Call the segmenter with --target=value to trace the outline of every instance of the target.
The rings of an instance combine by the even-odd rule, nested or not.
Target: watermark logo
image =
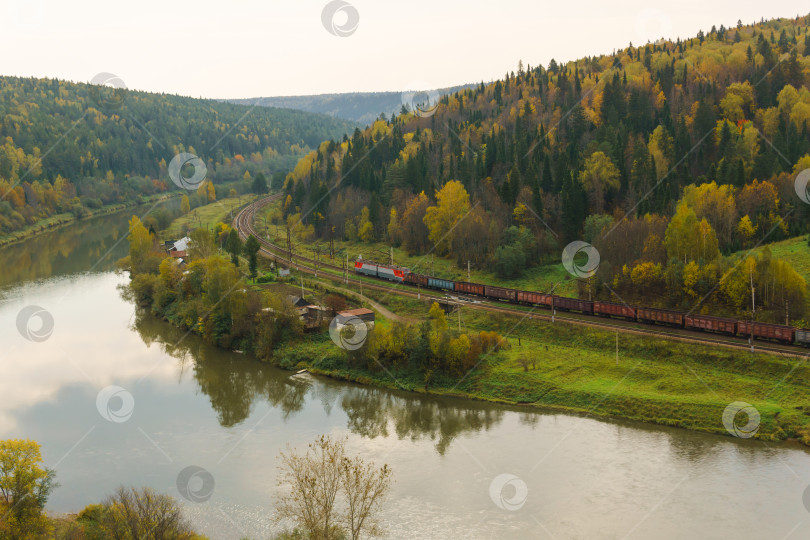
[[[183,189],[191,191],[197,190],[207,176],[207,168],[203,160],[196,155],[191,153],[183,152],[176,155],[169,164],[168,169],[168,173],[174,184]]]
[[[200,503],[208,501],[211,497],[214,491],[215,483],[213,475],[204,468],[197,466],[188,466],[177,475],[176,486],[180,495],[192,503]]]
[[[597,249],[587,242],[581,241],[573,241],[564,248],[562,255],[562,263],[565,269],[572,275],[579,278],[589,278],[596,274],[600,263],[600,255]],[[584,263],[580,263],[577,259],[579,254],[583,254],[588,258]]]
[[[34,342],[42,342],[47,340],[52,334],[54,327],[54,318],[48,311],[39,306],[34,305],[30,305],[23,308],[18,314],[16,320],[16,325],[19,332],[25,339]],[[38,319],[39,325],[32,325],[32,319]]]
[[[723,413],[722,420],[724,427],[730,434],[740,438],[750,438],[755,436],[760,426],[760,413],[755,407],[745,402],[734,402],[727,406]],[[746,415],[746,421],[745,425],[740,425],[736,418],[741,414]]]
[[[437,111],[439,104],[440,97],[438,91],[434,90],[423,90],[430,86],[420,82],[407,85],[408,90],[402,92],[401,97],[402,105],[415,115],[419,117],[430,117]]]
[[[367,339],[368,333],[368,328],[365,322],[357,316],[351,316],[342,320],[340,316],[336,316],[331,321],[329,327],[329,335],[333,342],[339,347],[345,350],[356,350],[362,348]]]
[[[518,477],[512,474],[505,473],[499,475],[493,479],[489,487],[489,494],[492,501],[497,507],[503,510],[516,511],[522,508],[525,504],[528,493],[528,488],[525,482]]]
[[[808,184],[810,184],[810,169],[805,169],[797,175],[794,184],[795,192],[804,203],[810,204],[810,193],[808,190]]]
[[[665,42],[665,38],[671,34],[672,30],[672,19],[668,13],[659,9],[653,8],[648,8],[640,11],[636,16],[635,21],[635,31],[641,45],[651,42],[660,45]]]
[[[333,0],[324,6],[321,16],[323,26],[331,34],[338,37],[346,37],[350,36],[356,31],[359,24],[359,12],[353,5],[343,0]]]
[[[104,388],[97,394],[96,405],[99,414],[106,420],[113,423],[124,423],[132,416],[134,409],[135,402],[131,393],[122,387],[114,385],[111,385]]]
[[[112,110],[119,109],[123,104],[128,93],[128,90],[123,80],[119,77],[111,73],[103,72],[96,75],[91,79],[89,92],[92,100],[99,108],[107,110]]]

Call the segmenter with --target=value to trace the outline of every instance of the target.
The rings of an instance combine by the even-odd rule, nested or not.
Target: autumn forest
[[[810,17],[710,29],[690,39],[631,45],[612,54],[541,66],[518,64],[517,70],[490,84],[483,83],[442,97],[432,110],[403,107],[398,116],[382,116],[365,130],[324,142],[299,162],[285,180],[283,213],[307,238],[347,238],[361,243],[382,241],[405,248],[411,254],[437,253],[454,259],[460,267],[495,268],[502,279],[513,279],[532,266],[558,262],[562,248],[573,239],[591,243],[600,251],[602,264],[593,279],[580,281],[580,295],[731,315],[751,314],[750,284],[759,290],[756,309],[775,322],[802,321],[807,297],[805,279],[791,265],[770,254],[768,243],[807,234],[810,208],[794,191],[795,175],[810,167]]]

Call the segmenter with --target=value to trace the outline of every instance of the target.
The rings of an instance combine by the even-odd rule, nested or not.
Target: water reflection
[[[241,424],[250,416],[255,401],[260,399],[283,411],[286,419],[303,408],[306,395],[311,386],[308,382],[291,377],[286,373],[240,355],[222,350],[205,343],[197,337],[152,316],[141,309],[137,309],[132,327],[148,345],[157,344],[164,353],[181,360],[181,370],[186,369],[190,363],[194,378],[200,389],[209,399],[212,407],[217,414],[219,423],[224,427],[231,427]]]
[[[231,427],[241,424],[249,417],[257,401],[261,400],[282,411],[285,419],[302,410],[306,405],[308,396],[318,400],[328,417],[337,402],[347,417],[347,426],[352,432],[367,438],[386,437],[392,432],[402,439],[435,441],[436,452],[443,455],[454,439],[464,433],[488,430],[502,421],[506,410],[484,403],[466,402],[431,396],[416,396],[368,387],[360,387],[323,378],[314,379],[310,376],[295,376],[249,358],[217,349],[142,310],[137,310],[132,327],[147,344],[158,344],[163,352],[180,360],[184,370],[191,359],[194,378],[200,390],[208,397],[222,427]],[[526,418],[539,415],[528,412]]]
[[[543,533],[558,538],[750,538],[783,537],[808,514],[800,498],[810,479],[808,453],[793,447],[626,422],[602,421],[578,416],[371,388],[316,377],[296,375],[202,343],[199,339],[133,308],[115,289],[127,278],[107,273],[31,283],[6,292],[0,303],[0,328],[14,328],[16,313],[28,304],[45,305],[57,322],[53,336],[43,343],[31,343],[16,332],[3,334],[6,351],[0,358],[0,437],[30,437],[42,442],[47,464],[56,466],[61,487],[48,502],[53,512],[74,512],[102,498],[120,484],[149,485],[178,497],[175,484],[178,472],[190,464],[203,467],[216,477],[217,487],[210,502],[185,508],[199,529],[213,539],[268,538],[277,528],[270,519],[276,488],[276,456],[289,445],[301,448],[322,432],[347,437],[352,453],[391,464],[397,477],[391,503],[384,512],[391,538],[534,538]],[[124,423],[108,422],[98,413],[96,399],[99,390],[113,384],[128,389],[136,401],[133,417]],[[528,497],[521,511],[506,511],[494,504],[490,490],[493,479],[504,473],[515,475],[528,486]],[[810,519],[793,534],[795,538],[810,535]]]
[[[3,270],[0,274],[0,287],[27,281],[94,270],[103,271],[112,269],[118,259],[126,255],[128,246],[124,238],[128,229],[127,219],[134,213],[139,214],[146,211],[148,207],[131,209],[109,215],[97,217],[61,228],[0,249],[0,259],[3,265]]]

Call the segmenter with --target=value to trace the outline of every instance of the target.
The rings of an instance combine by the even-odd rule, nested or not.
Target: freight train
[[[359,259],[355,264],[356,273],[414,286],[478,296],[492,300],[546,308],[554,310],[578,312],[587,315],[621,319],[648,324],[655,324],[692,330],[746,338],[769,340],[810,347],[810,330],[775,324],[755,322],[655,308],[636,306],[600,301],[593,301],[564,297],[552,294],[524,291],[488,285],[453,281],[411,272],[408,268]]]

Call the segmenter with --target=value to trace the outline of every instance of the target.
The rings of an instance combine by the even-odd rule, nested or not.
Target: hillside
[[[580,295],[743,316],[750,307],[750,280],[758,288],[757,315],[781,321],[789,304],[791,320],[804,316],[807,282],[785,262],[768,256],[733,255],[735,251],[807,233],[810,210],[793,188],[796,174],[810,167],[810,60],[808,56],[808,17],[710,29],[689,39],[628,47],[614,53],[546,67],[522,66],[492,84],[462,90],[442,98],[437,108],[381,120],[348,139],[327,141],[303,159],[287,179],[283,214],[307,236],[326,240],[332,235],[362,244],[380,241],[402,246],[411,254],[445,255],[460,267],[492,268],[505,280],[520,277],[527,268],[543,263],[559,264],[562,248],[575,239],[594,244],[602,260],[591,279],[580,279]]]
[[[58,213],[85,214],[88,209],[135,200],[141,197],[178,189],[168,178],[167,165],[177,153],[185,151],[197,154],[205,161],[209,178],[216,185],[252,177],[289,171],[298,159],[325,138],[340,137],[354,127],[352,123],[322,115],[290,110],[259,107],[253,108],[220,102],[45,79],[0,77],[0,237]]]
[[[293,109],[323,114],[352,121],[362,125],[369,125],[379,118],[382,112],[387,117],[399,114],[403,105],[403,92],[355,92],[351,93],[322,94],[314,95],[269,97],[227,100],[228,102],[249,105],[257,104],[263,106]],[[456,92],[471,85],[458,86],[430,91],[431,95],[439,96]],[[407,101],[408,92],[404,93]]]

